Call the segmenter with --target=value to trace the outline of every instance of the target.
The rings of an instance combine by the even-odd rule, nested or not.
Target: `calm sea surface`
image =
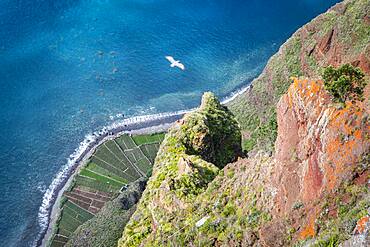
[[[48,0],[0,0],[0,182],[0,246],[30,246],[41,230],[38,214],[44,194],[61,168],[86,135],[118,120],[123,112],[127,117],[187,109],[198,105],[202,91],[211,90],[222,98],[245,85],[260,73],[268,59],[289,36],[299,27],[327,9],[336,0],[212,0],[66,0],[62,1]],[[185,64],[187,70],[171,69],[165,57],[170,54]]]

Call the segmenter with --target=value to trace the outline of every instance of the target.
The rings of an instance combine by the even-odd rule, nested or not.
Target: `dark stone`
[[[134,190],[126,190],[125,192],[120,199],[121,206],[123,210],[128,210],[138,202],[140,198],[142,193],[144,190],[146,186],[146,180],[142,179],[141,179],[137,181],[135,185],[136,189]]]

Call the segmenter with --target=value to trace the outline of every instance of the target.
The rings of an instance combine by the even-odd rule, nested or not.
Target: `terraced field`
[[[75,177],[71,186],[63,195],[61,206],[61,212],[54,228],[54,234],[49,242],[49,246],[54,247],[64,246],[68,241],[73,232],[82,224],[93,217],[104,205],[108,201],[114,198],[127,184],[135,181],[144,176],[149,176],[160,144],[164,138],[164,134],[141,135],[133,136],[125,134],[115,139],[107,141],[98,147],[87,163]]]

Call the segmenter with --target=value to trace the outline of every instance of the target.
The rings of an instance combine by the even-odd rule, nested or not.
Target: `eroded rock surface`
[[[295,79],[286,94],[282,97],[277,106],[278,126],[278,137],[276,143],[276,153],[277,173],[275,177],[275,182],[280,188],[276,201],[276,210],[283,214],[289,210],[297,200],[303,203],[308,203],[318,198],[326,191],[333,191],[344,181],[351,177],[355,166],[369,149],[370,143],[368,139],[369,135],[369,108],[363,103],[358,102],[354,104],[348,102],[346,108],[338,109],[332,104],[329,96],[323,88],[323,83],[319,81],[301,80]]]
[[[119,246],[130,246],[147,245],[158,246],[162,244],[171,242],[170,238],[177,232],[181,231],[181,225],[189,219],[183,218],[193,208],[195,199],[207,189],[208,184],[216,177],[220,169],[230,162],[234,161],[241,153],[241,136],[239,126],[230,111],[219,102],[212,93],[204,93],[200,108],[194,112],[185,115],[183,119],[174,125],[167,133],[158,153],[150,180],[136,211],[125,228],[123,236],[119,242]]]
[[[275,108],[282,95],[286,93],[290,83],[289,77],[293,76],[298,77],[303,76],[312,80],[320,79],[321,69],[329,65],[338,66],[342,64],[349,63],[359,67],[366,73],[370,72],[370,0],[346,0],[333,7],[325,13],[317,17],[299,29],[282,45],[277,53],[271,57],[261,75],[252,82],[253,87],[227,104],[240,123],[243,137],[243,147],[253,154],[257,151],[264,150],[269,152],[273,151],[276,135],[276,113]]]
[[[308,245],[318,243],[342,242],[355,237],[353,233],[357,220],[366,214],[370,207],[368,178],[370,174],[369,166],[370,128],[368,119],[369,109],[368,102],[347,103],[345,109],[333,104],[321,81],[302,80],[294,79],[287,93],[283,95],[277,106],[278,132],[275,152],[272,156],[264,152],[259,152],[252,157],[239,159],[220,170],[224,165],[217,166],[204,160],[201,155],[194,155],[194,149],[187,149],[177,137],[189,136],[188,126],[184,127],[187,123],[192,123],[193,116],[188,116],[171,130],[163,143],[148,187],[137,211],[124,231],[120,246],[165,246],[171,244],[177,246],[289,246],[299,242]],[[199,127],[201,137],[196,139],[197,131],[192,134],[191,144],[201,147],[206,135],[212,133]],[[209,121],[199,112],[194,115],[200,118],[201,126]],[[238,155],[235,151],[233,160]]]

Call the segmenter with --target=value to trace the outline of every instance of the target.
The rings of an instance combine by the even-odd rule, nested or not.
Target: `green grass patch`
[[[65,236],[67,236],[67,237],[71,235],[73,233],[65,229],[59,228],[58,230],[58,234]]]
[[[62,214],[61,219],[59,223],[59,228],[61,229],[65,229],[70,232],[72,233],[73,232],[82,224],[81,222],[75,219],[63,211],[62,210]]]
[[[125,174],[121,168],[117,168],[117,167],[103,160],[96,157],[92,157],[91,162],[95,163],[95,164],[104,169],[107,170],[113,174],[114,174],[121,177],[126,179],[126,175]],[[127,181],[130,181],[130,177],[129,180]]]
[[[162,142],[164,138],[165,133],[159,133],[157,134],[139,135],[134,136],[132,137],[135,143],[139,146],[145,144],[155,143]]]
[[[128,182],[127,180],[119,176],[98,165],[93,162],[89,162],[87,166],[85,167],[89,170],[103,175],[118,181],[124,184],[127,184]]]
[[[140,147],[140,148],[146,157],[153,163],[154,163],[155,158],[157,154],[159,147],[159,145],[157,144],[146,144],[141,146]]]
[[[243,150],[247,152],[255,148],[258,142],[260,142],[260,145],[264,145],[266,150],[273,150],[274,147],[274,143],[277,137],[277,121],[276,112],[273,108],[270,114],[269,112],[269,117],[268,121],[263,124],[261,124],[254,130],[250,136],[250,138],[246,139],[243,140]]]
[[[130,136],[126,134],[123,135],[116,139],[117,143],[123,148],[121,149],[131,149],[136,147],[136,145],[131,136]]]
[[[148,172],[152,169],[152,165],[148,159],[147,158],[143,158],[139,160],[136,163],[136,164],[139,168],[142,171],[146,174],[148,174]]]
[[[114,180],[103,175],[97,173],[93,171],[89,170],[85,168],[80,171],[80,176],[90,177],[91,178],[101,182],[104,183],[114,186],[121,187],[126,183],[119,182],[121,181]]]
[[[49,246],[54,247],[61,247],[65,246],[65,242],[61,242],[54,238],[52,241],[51,245]]]
[[[82,208],[69,201],[66,201],[65,205],[64,203],[64,208],[67,208],[75,212],[81,219],[81,220],[86,221],[92,218],[94,215]]]
[[[105,161],[107,163],[116,167],[124,170],[126,167],[126,165],[117,158],[117,156],[110,151],[103,145],[94,153],[94,157],[95,156],[101,160]]]

